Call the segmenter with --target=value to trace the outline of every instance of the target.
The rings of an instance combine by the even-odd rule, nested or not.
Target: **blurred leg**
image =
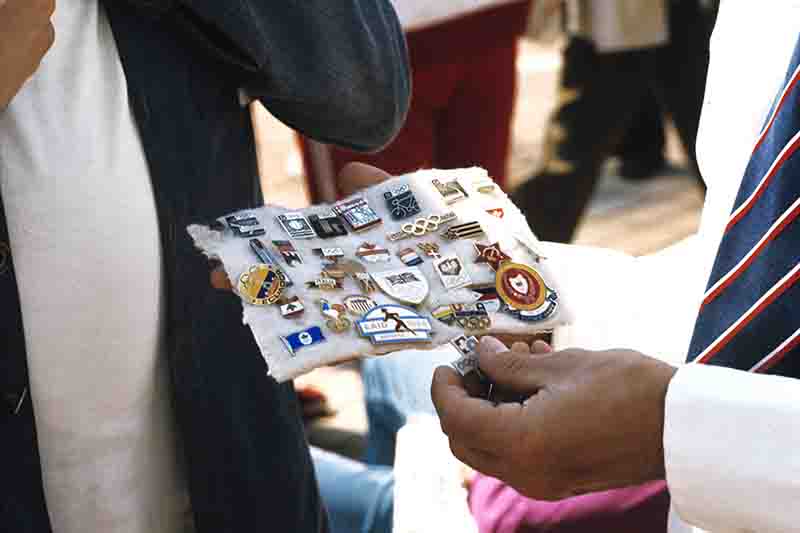
[[[438,168],[458,168],[477,166],[485,168],[495,181],[502,186],[506,183],[507,169],[511,140],[511,123],[513,115],[516,86],[516,61],[518,41],[514,35],[508,35],[506,41],[496,41],[480,55],[461,59],[463,66],[462,77],[439,120],[436,134],[437,139],[434,165]]]
[[[513,192],[512,199],[525,215],[534,232],[543,240],[570,242],[591,195],[603,162],[618,144],[647,92],[649,79],[642,69],[643,56],[639,51],[597,55],[591,43],[582,39],[572,38],[564,53],[564,63],[560,82],[559,101],[548,126],[544,150],[542,169]]]
[[[621,161],[619,173],[624,178],[639,180],[648,178],[664,167],[665,163],[664,151],[666,142],[664,128],[663,112],[658,100],[653,93],[645,97],[630,126],[624,135],[616,151]]]
[[[697,177],[701,187],[706,188],[700,177],[696,156],[696,140],[704,94],[709,55],[709,41],[715,15],[712,9],[700,7],[698,0],[687,0],[680,2],[673,2],[670,6],[670,45],[659,50],[653,63],[657,67],[654,74],[655,88],[665,107],[673,121],[689,158],[691,170]]]
[[[367,359],[362,362],[362,374],[365,391],[365,400],[369,426],[365,461],[370,464],[392,465],[394,461],[396,433],[406,422],[409,415],[416,413],[436,414],[430,398],[430,387],[434,370],[438,366],[448,364],[457,358],[456,353],[439,349],[430,351],[407,351],[381,357]]]
[[[394,476],[391,468],[384,466],[371,466],[313,447],[311,453],[322,499],[327,509],[331,533],[390,533],[392,529],[394,485]]]

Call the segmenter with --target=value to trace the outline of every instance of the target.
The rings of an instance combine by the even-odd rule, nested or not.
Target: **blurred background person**
[[[365,162],[396,175],[424,168],[454,168],[482,166],[501,187],[506,180],[517,78],[516,67],[518,40],[526,29],[531,0],[392,0],[406,32],[413,75],[413,99],[406,123],[394,141],[384,150],[372,155],[360,154],[301,138],[300,143],[311,202],[331,201],[340,194],[334,178],[344,165],[352,161]]]
[[[526,215],[532,228],[542,240],[569,242],[588,203],[605,160],[617,151],[623,151],[623,174],[626,162],[630,162],[627,173],[634,177],[651,175],[663,161],[663,128],[653,118],[653,98],[664,113],[670,116],[688,156],[691,169],[701,187],[694,149],[708,61],[708,44],[715,8],[703,0],[682,0],[643,2],[636,0],[569,0],[566,5],[569,40],[564,51],[557,106],[552,116],[547,133],[541,169],[513,192],[512,198]]]

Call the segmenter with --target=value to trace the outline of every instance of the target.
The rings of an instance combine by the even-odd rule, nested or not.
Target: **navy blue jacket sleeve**
[[[200,39],[221,59],[235,68],[242,77],[242,85],[252,96],[261,100],[271,113],[291,127],[314,139],[362,151],[376,150],[388,143],[403,124],[410,100],[411,82],[405,39],[390,0],[170,0],[167,5],[183,26]]]

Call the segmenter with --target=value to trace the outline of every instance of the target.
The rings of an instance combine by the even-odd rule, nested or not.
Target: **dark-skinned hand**
[[[51,23],[51,17],[55,8],[55,0],[0,0],[0,74],[0,110],[5,109],[22,86],[38,67],[41,60],[54,42],[54,29]]]
[[[432,397],[451,448],[456,457],[479,471],[502,480],[529,497],[553,500],[583,493],[627,486],[664,478],[664,466],[662,441],[665,394],[676,368],[628,349],[594,352],[576,349],[554,352],[540,342],[532,350],[521,343],[513,344],[511,351],[496,339],[484,338],[479,345],[480,369],[496,386],[527,400],[495,404],[485,399],[470,396],[461,377],[452,368],[438,367],[432,383]]]

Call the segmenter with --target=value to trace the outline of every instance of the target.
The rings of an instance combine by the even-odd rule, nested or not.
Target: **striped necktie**
[[[742,370],[800,377],[800,283],[796,283],[800,278],[800,221],[795,221],[800,212],[800,141],[800,41],[797,42],[785,82],[777,96],[764,126],[756,142],[721,242],[699,313],[689,351],[688,361],[725,366]],[[730,118],[735,121],[735,109]]]

